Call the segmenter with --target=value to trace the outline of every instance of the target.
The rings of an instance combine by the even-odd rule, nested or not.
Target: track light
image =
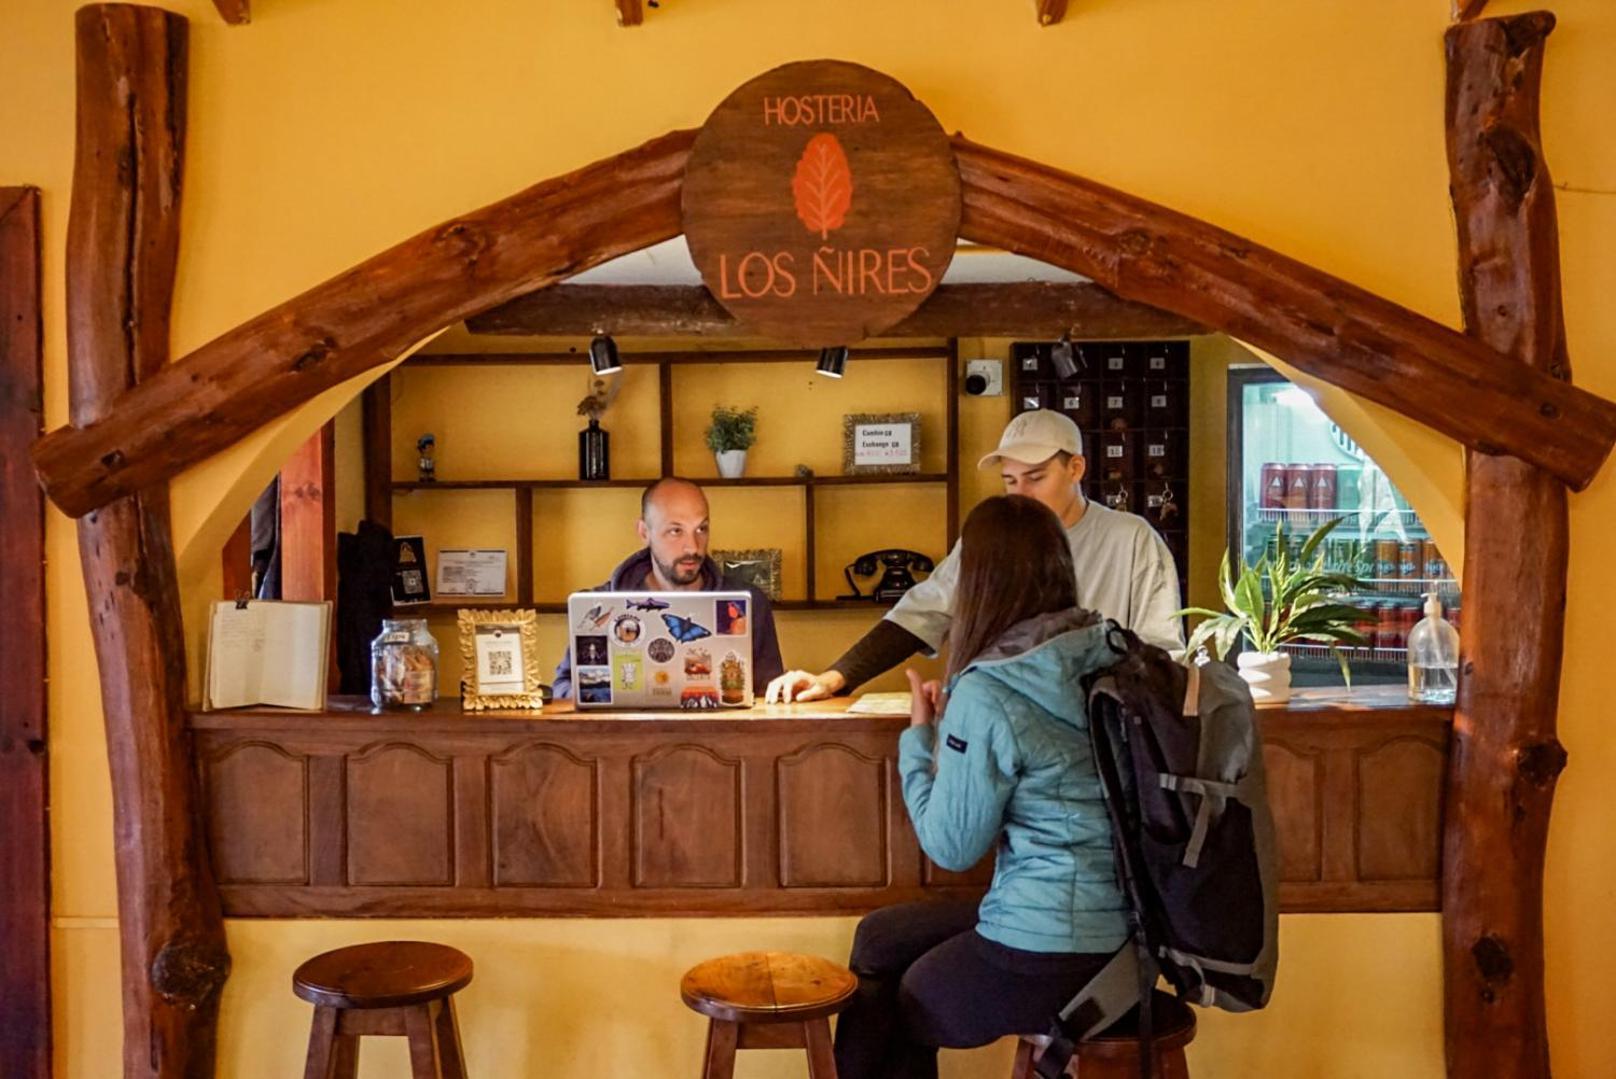
[[[849,355],[849,349],[845,346],[834,346],[821,349],[816,367],[816,373],[838,379],[843,377],[845,365]]]
[[[600,376],[616,373],[623,369],[616,343],[610,335],[600,334],[593,338],[589,346],[589,357],[592,370],[595,375]]]
[[[1075,351],[1069,333],[1063,333],[1059,341],[1051,347],[1051,358],[1056,374],[1063,380],[1073,378],[1078,374],[1079,368],[1075,355]]]

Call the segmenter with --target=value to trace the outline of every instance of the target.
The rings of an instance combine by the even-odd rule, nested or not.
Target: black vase
[[[591,418],[586,429],[579,432],[578,439],[579,479],[585,481],[604,481],[610,479],[609,444],[609,433],[600,427],[598,419]]]

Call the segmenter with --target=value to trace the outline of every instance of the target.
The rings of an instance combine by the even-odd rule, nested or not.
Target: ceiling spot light
[[[843,378],[845,365],[849,355],[849,348],[845,346],[834,346],[821,349],[816,366],[816,373],[833,378]]]
[[[595,375],[600,376],[616,373],[622,370],[622,366],[617,345],[610,335],[601,334],[594,337],[589,346],[589,357],[592,370]]]

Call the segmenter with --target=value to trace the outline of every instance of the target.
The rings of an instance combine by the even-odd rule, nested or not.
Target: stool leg
[[[440,1050],[442,1054],[444,1079],[467,1079],[467,1075],[453,995],[439,1003],[436,1015],[436,1024]]]
[[[327,1006],[317,1006],[313,1018],[306,1060],[305,1079],[345,1079],[353,1074],[351,1069],[356,1050],[352,1043],[354,1039],[337,1035],[338,1009]],[[345,1064],[349,1067],[348,1071],[341,1070]]]
[[[408,1041],[413,1079],[442,1079],[443,1075],[437,1031],[430,1004],[423,1004],[404,1008],[406,1033]]]
[[[1019,1039],[1010,1079],[1034,1079],[1035,1047],[1034,1043],[1024,1039]]]
[[[739,1031],[736,1022],[710,1019],[704,1058],[703,1079],[733,1079],[734,1063]]]
[[[833,1051],[829,1022],[827,1018],[821,1018],[803,1023],[808,1061],[809,1079],[838,1079]]]

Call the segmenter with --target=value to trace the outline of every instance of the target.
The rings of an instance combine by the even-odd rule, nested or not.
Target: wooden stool
[[[467,1079],[452,995],[472,981],[473,967],[470,957],[451,947],[427,942],[391,941],[353,946],[324,953],[305,962],[294,972],[294,993],[315,1006],[304,1079],[352,1079],[356,1074],[361,1035],[395,1035],[408,1037],[413,1079]]]
[[[1137,1013],[1132,1013],[1101,1034],[1081,1042],[1067,1072],[1081,1079],[1137,1079],[1139,1068]],[[1189,1079],[1185,1048],[1195,1037],[1196,1020],[1192,1009],[1173,995],[1157,991],[1153,992],[1153,1027],[1152,1047],[1156,1079]],[[1035,1079],[1034,1062],[1038,1053],[1048,1042],[1041,1036],[1022,1036],[1010,1079]]]
[[[846,1008],[857,988],[857,979],[847,968],[817,957],[775,952],[749,952],[709,960],[687,971],[681,982],[681,997],[690,1008],[709,1017],[703,1079],[732,1079],[736,1049],[771,1048],[805,1048],[810,1079],[837,1079],[828,1018]]]

